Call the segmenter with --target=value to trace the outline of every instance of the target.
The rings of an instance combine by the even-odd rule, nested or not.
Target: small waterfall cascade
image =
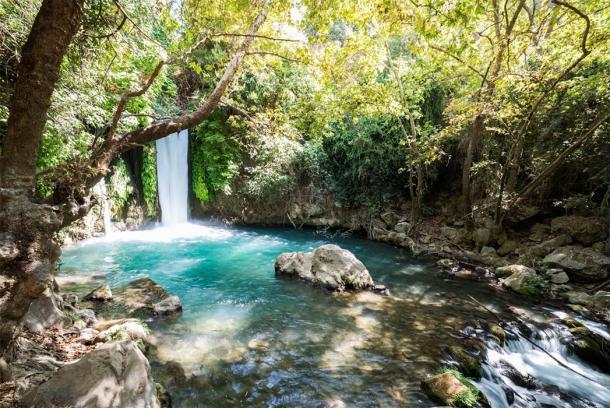
[[[542,325],[522,321],[518,324],[508,323],[503,326],[507,334],[506,343],[501,346],[491,339],[471,331],[469,337],[476,337],[483,341],[487,348],[481,369],[482,379],[473,382],[487,397],[492,407],[544,407],[549,406],[565,408],[606,407],[610,406],[610,375],[582,360],[569,346],[575,340],[569,329],[561,319],[567,315],[559,311],[556,316],[561,318]],[[578,322],[584,329],[596,334],[601,342],[610,342],[610,337],[605,326],[595,322],[579,318]]]
[[[101,200],[102,204],[102,208],[104,229],[105,235],[108,236],[112,235],[114,231],[111,219],[111,213],[106,183],[103,177],[96,186],[97,193]]]
[[[188,218],[188,130],[183,130],[156,141],[157,155],[157,168],[158,192],[162,215],[162,225],[167,226],[186,223]]]

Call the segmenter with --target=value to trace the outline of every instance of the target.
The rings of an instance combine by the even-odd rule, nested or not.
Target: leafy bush
[[[158,193],[156,155],[156,147],[154,143],[151,143],[144,146],[143,153],[143,161],[141,178],[142,180],[143,196],[146,207],[146,215],[152,217],[158,216]]]
[[[263,142],[256,155],[256,162],[254,166],[246,168],[247,179],[244,185],[244,192],[248,195],[254,198],[260,199],[272,196],[281,196],[290,193],[294,187],[296,179],[293,165],[297,156],[302,149],[302,147],[299,143],[283,137],[277,137]]]
[[[525,279],[524,284],[524,290],[528,295],[533,296],[537,296],[541,294],[548,289],[548,283],[540,276],[536,275]]]
[[[192,154],[192,188],[196,198],[205,203],[213,201],[216,193],[222,192],[226,194],[230,193],[230,184],[239,170],[239,153],[230,135],[230,129],[219,120],[208,120],[195,129],[191,144]]]
[[[382,117],[349,119],[333,125],[333,135],[324,139],[322,143],[325,154],[320,156],[323,161],[321,165],[325,172],[331,175],[331,188],[336,195],[339,203],[349,206],[363,204],[373,207],[383,207],[406,191],[407,177],[405,173],[405,163],[407,156],[407,150],[402,142],[402,135],[391,119]]]
[[[107,183],[108,194],[111,204],[111,210],[112,214],[122,214],[122,211],[126,206],[129,199],[134,192],[132,184],[128,174],[126,165],[123,159],[119,158],[113,167],[110,179],[110,183]]]

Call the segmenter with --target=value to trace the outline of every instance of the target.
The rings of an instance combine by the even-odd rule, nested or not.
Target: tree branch
[[[124,25],[128,18],[126,14],[123,14],[123,18],[122,20],[116,28],[109,33],[104,35],[99,36],[95,36],[92,38],[99,39],[106,39],[111,37],[120,31],[121,29]]]
[[[431,48],[438,51],[443,53],[459,62],[468,68],[479,76],[485,80],[485,78],[483,74],[478,70],[471,65],[465,62],[464,60],[457,56],[451,53],[446,50],[441,48],[434,45],[430,45],[430,49]]]
[[[126,105],[129,100],[135,97],[143,95],[150,87],[160,72],[165,63],[163,60],[158,63],[153,72],[142,88],[138,90],[127,92],[123,94],[118,104],[113,117],[107,136],[107,140],[112,140],[113,136],[117,129],[120,120]]]
[[[301,40],[295,39],[290,39],[273,37],[265,35],[255,34],[249,34],[229,33],[218,33],[211,35],[214,37],[220,36],[235,37],[249,37],[276,41],[291,42],[302,42]]]
[[[277,57],[288,61],[297,63],[302,64],[304,64],[304,62],[299,60],[290,58],[282,55],[271,52],[261,51],[255,51],[253,52],[249,52],[245,55],[268,55]]]
[[[108,138],[98,151],[93,153],[88,165],[93,171],[85,173],[83,183],[83,188],[88,189],[95,185],[106,172],[112,160],[119,154],[133,147],[157,140],[175,132],[192,127],[200,123],[211,114],[218,104],[222,96],[236,74],[241,63],[254,39],[255,34],[266,19],[267,13],[263,10],[258,15],[249,28],[246,37],[227,65],[221,78],[200,108],[195,111],[160,121],[128,132],[116,139]],[[120,110],[118,106],[114,117],[120,119]],[[159,70],[164,63],[163,61],[156,66]],[[146,84],[143,90],[147,89]]]
[[[588,16],[573,6],[561,0],[552,0],[553,3],[567,8],[573,11],[581,17],[585,22],[585,28],[583,31],[581,41],[581,55],[560,73],[542,93],[538,97],[531,106],[521,125],[517,134],[515,142],[509,153],[508,158],[507,173],[502,177],[508,177],[506,184],[509,191],[513,190],[516,184],[520,160],[523,148],[523,142],[525,135],[528,131],[531,120],[541,104],[545,99],[566,76],[592,52],[586,46],[590,29],[590,20]]]
[[[596,129],[600,127],[610,116],[610,110],[607,110],[599,116],[595,122],[590,126],[588,130],[568,147],[562,151],[556,159],[550,164],[533,180],[525,186],[509,204],[509,208],[521,201],[534,191],[534,189],[540,185],[542,181],[550,176],[563,162],[567,157],[577,149],[592,136]]]

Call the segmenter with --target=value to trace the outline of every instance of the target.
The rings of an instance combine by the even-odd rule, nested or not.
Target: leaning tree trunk
[[[12,98],[0,165],[0,357],[5,355],[33,299],[39,298],[49,286],[60,254],[60,249],[53,237],[62,225],[61,215],[53,207],[36,202],[35,195],[36,165],[37,154],[56,82],[59,78],[61,63],[74,36],[79,28],[83,14],[84,0],[44,0],[38,13],[23,49],[14,93]]]

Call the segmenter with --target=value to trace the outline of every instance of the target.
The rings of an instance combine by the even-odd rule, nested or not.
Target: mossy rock
[[[495,323],[486,323],[485,325],[485,329],[492,335],[492,339],[501,345],[504,345],[506,338],[506,333],[502,327]]]
[[[602,336],[592,332],[588,328],[583,326],[570,329],[570,331],[574,337],[568,344],[568,348],[576,355],[583,360],[596,367],[607,374],[610,373],[610,342]]]
[[[441,373],[422,381],[421,386],[425,393],[435,402],[448,406],[460,408],[471,408],[481,406],[486,407],[490,407],[489,403],[484,395],[461,374],[457,371],[449,369],[444,369]]]
[[[447,354],[455,360],[458,366],[459,371],[464,375],[471,378],[478,379],[481,377],[480,371],[481,369],[481,365],[479,361],[474,357],[468,353],[462,348],[458,346],[450,346],[446,348]]]
[[[584,324],[573,318],[566,318],[562,319],[562,321],[567,327],[571,329],[576,328],[581,328],[585,327]]]

